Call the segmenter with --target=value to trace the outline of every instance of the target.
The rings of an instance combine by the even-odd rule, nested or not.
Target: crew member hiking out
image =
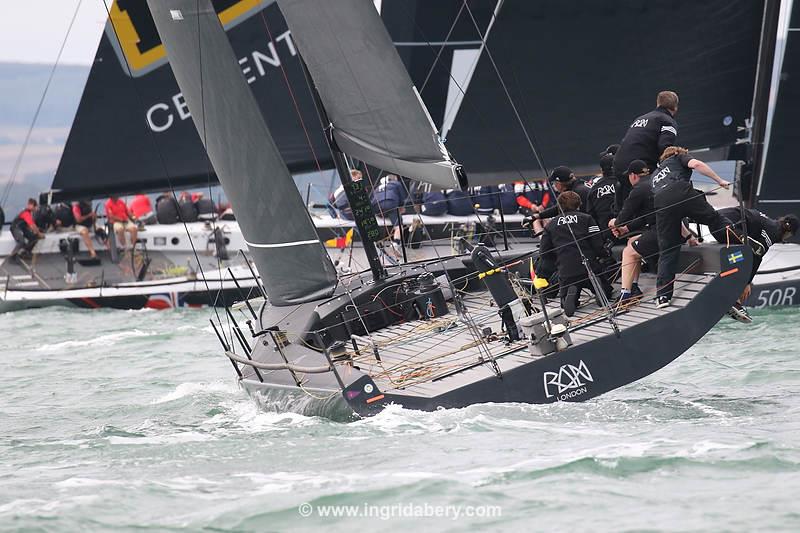
[[[11,227],[11,232],[17,244],[11,254],[11,258],[19,255],[29,255],[38,240],[44,238],[44,235],[35,222],[33,216],[37,206],[37,201],[31,197],[27,202],[25,209],[22,210],[12,222]]]
[[[590,215],[579,211],[581,199],[576,192],[565,191],[559,195],[557,201],[563,213],[554,218],[544,229],[541,240],[540,251],[542,257],[554,256],[558,269],[561,305],[567,316],[573,316],[577,307],[580,293],[583,288],[594,288],[583,262],[583,257],[587,258],[589,266],[598,277],[607,297],[611,297],[611,286],[602,274],[601,262],[607,254],[599,228]]]
[[[625,171],[632,161],[639,159],[645,162],[650,169],[654,169],[659,161],[659,157],[666,148],[675,144],[677,135],[677,124],[674,118],[678,111],[679,100],[677,93],[670,91],[662,91],[657,94],[656,109],[636,118],[630,125],[615,156],[614,163],[614,171],[619,182],[616,192],[617,198],[617,208],[620,209],[633,186],[628,181]]]
[[[691,180],[693,169],[713,180],[727,190],[731,184],[720,177],[705,163],[691,156],[686,148],[673,146],[666,149],[661,156],[661,161],[651,176],[656,214],[659,251],[658,273],[657,280],[658,290],[657,307],[662,308],[669,306],[673,293],[673,285],[682,243],[682,218],[688,217],[698,223],[707,225],[716,239],[725,239],[726,227],[731,226],[731,221],[713,208],[708,202],[703,192],[693,188]]]
[[[755,209],[745,209],[746,228],[748,236],[759,243],[762,247],[754,249],[752,268],[748,283],[740,297],[728,313],[734,319],[747,323],[752,321],[744,306],[751,293],[753,280],[761,264],[763,257],[772,245],[790,240],[797,232],[800,227],[800,219],[792,214],[783,215],[776,220],[772,219]],[[720,214],[728,218],[738,231],[743,231],[741,216],[742,210],[736,206],[719,210]],[[727,242],[715,236],[719,243]]]
[[[600,161],[602,175],[592,181],[587,201],[586,212],[594,218],[604,235],[605,240],[613,240],[613,235],[607,230],[609,221],[615,217],[615,191],[616,179],[613,173],[613,168],[614,154],[604,154]]]

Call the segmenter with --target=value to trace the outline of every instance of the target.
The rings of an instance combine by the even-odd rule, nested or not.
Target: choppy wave
[[[227,394],[238,393],[239,389],[235,386],[231,380],[226,381],[206,382],[193,382],[181,383],[172,391],[157,398],[152,401],[153,404],[159,404],[174,401],[189,396],[195,396],[208,394],[221,393]]]
[[[793,530],[800,522],[794,495],[800,492],[800,359],[793,341],[798,311],[756,312],[755,329],[724,322],[677,362],[645,380],[586,403],[549,405],[487,404],[427,413],[390,406],[376,416],[359,420],[338,412],[334,400],[322,409],[306,398],[308,409],[285,413],[287,405],[297,406],[297,395],[277,394],[251,399],[238,387],[227,362],[219,354],[204,312],[135,313],[50,310],[5,316],[0,328],[5,366],[0,383],[0,529],[109,530],[233,529],[241,531],[376,528],[548,530],[578,527],[600,530]],[[418,503],[446,505],[501,504],[502,518],[439,523],[422,520],[302,519],[296,510],[304,501],[316,505],[388,505]],[[30,324],[52,324],[45,336]],[[87,333],[87,320],[103,324]]]
[[[47,344],[43,344],[35,348],[36,351],[43,352],[66,352],[73,353],[75,348],[84,347],[101,346],[110,348],[126,340],[139,337],[146,337],[156,334],[151,331],[143,331],[135,329],[128,331],[122,331],[110,333],[87,339],[75,340],[69,340]]]

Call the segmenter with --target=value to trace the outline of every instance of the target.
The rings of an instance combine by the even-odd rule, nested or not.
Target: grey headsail
[[[408,74],[374,5],[372,0],[279,0],[278,4],[301,54],[316,85],[332,125],[333,137],[341,151],[384,170],[424,181],[447,189],[465,184],[460,168],[445,149],[422,101]]]
[[[165,46],[175,76],[215,171],[236,212],[241,229],[273,305],[289,305],[315,300],[331,294],[337,282],[335,270],[317,235],[306,208],[270,134],[210,0],[147,0],[161,39]]]

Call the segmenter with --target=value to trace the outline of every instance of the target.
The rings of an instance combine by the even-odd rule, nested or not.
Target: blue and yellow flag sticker
[[[734,264],[740,262],[744,260],[744,257],[741,251],[737,251],[732,253],[728,254],[728,260],[729,264]]]

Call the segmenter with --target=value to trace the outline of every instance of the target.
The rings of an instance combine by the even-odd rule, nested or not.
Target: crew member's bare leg
[[[84,226],[79,226],[79,233],[85,245],[89,252],[91,258],[96,258],[97,256],[96,252],[93,245],[89,232],[88,228]]]
[[[131,248],[133,249],[137,240],[138,230],[137,226],[135,224],[129,223],[127,229],[130,233],[131,239]]]
[[[116,235],[117,241],[117,247],[122,249],[126,249],[125,226],[121,223],[115,223],[113,228]]]
[[[622,254],[622,267],[621,288],[631,292],[633,284],[638,278],[641,267],[641,256],[633,247],[632,242],[637,238],[633,236],[629,241]]]

